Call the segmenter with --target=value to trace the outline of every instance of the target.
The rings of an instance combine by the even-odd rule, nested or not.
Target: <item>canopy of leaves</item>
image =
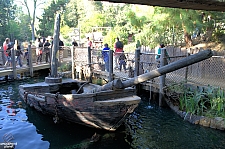
[[[86,34],[94,31],[92,27],[111,27],[111,30],[103,30],[105,37],[104,42],[106,42],[112,47],[116,37],[119,37],[124,44],[128,44],[128,35],[134,35],[135,39],[134,44],[138,39],[142,45],[153,47],[162,42],[166,44],[171,44],[175,45],[184,42],[191,43],[192,39],[201,36],[207,37],[204,39],[218,40],[224,33],[225,16],[223,12],[215,12],[194,10],[173,8],[154,7],[150,6],[109,3],[98,1],[99,2],[84,0],[51,0],[45,7],[43,13],[38,19],[38,23],[34,23],[37,36],[52,36],[54,29],[54,22],[56,13],[60,13],[62,17],[61,24],[61,34],[65,40],[71,40],[71,35],[70,35],[74,28],[80,28],[81,32],[81,37],[85,37]],[[2,42],[6,36],[12,38],[17,38],[22,40],[31,39],[31,27],[29,27],[28,22],[29,17],[22,13],[19,7],[12,5],[12,0],[0,0],[0,38]]]

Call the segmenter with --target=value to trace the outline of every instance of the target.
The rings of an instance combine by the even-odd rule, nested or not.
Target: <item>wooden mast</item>
[[[57,70],[58,64],[58,60],[56,56],[57,52],[59,49],[59,41],[60,25],[60,14],[57,14],[56,16],[54,28],[53,43],[53,45],[51,53],[51,71],[50,76],[46,77],[45,78],[45,83],[60,83],[62,82],[62,78],[58,75]]]
[[[59,41],[60,25],[60,14],[57,14],[56,16],[54,28],[53,42],[53,46],[51,54],[51,72],[50,76],[52,77],[56,77],[58,76],[57,71],[57,60],[56,55],[59,48]]]

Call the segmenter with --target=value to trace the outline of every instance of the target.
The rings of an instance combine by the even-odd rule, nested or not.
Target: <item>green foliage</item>
[[[65,10],[63,14],[63,19],[65,23],[65,25],[69,26],[69,27],[73,28],[78,26],[78,21],[79,17],[77,5],[77,0],[70,0],[68,4],[66,5]]]
[[[110,30],[107,34],[103,40],[104,45],[106,43],[108,43],[109,48],[113,50],[114,50],[114,44],[116,40],[117,36],[118,37],[115,31],[114,30]]]
[[[135,12],[134,12],[130,10],[127,14],[127,16],[130,22],[132,27],[134,27],[136,31],[141,30],[143,27],[145,23],[146,19],[146,17],[145,16],[137,17]]]
[[[189,9],[168,8],[139,5],[120,4],[110,3],[105,4],[99,1],[68,0],[56,0],[48,2],[41,17],[37,18],[39,22],[34,24],[37,36],[52,36],[54,29],[55,13],[61,13],[61,34],[65,40],[69,40],[70,28],[81,28],[81,37],[85,37],[86,34],[92,32],[92,27],[112,27],[112,29],[124,44],[126,46],[129,34],[135,34],[135,41],[139,40],[142,45],[153,48],[160,43],[178,45],[184,40],[184,37],[191,37],[197,30],[202,34],[206,34],[210,33],[208,40],[212,34],[212,38],[215,41],[219,41],[225,32],[217,25],[225,22],[225,14],[222,12],[217,12],[193,10]],[[3,41],[6,37],[15,38],[23,40],[30,40],[30,35],[32,22],[35,18],[32,16],[27,16],[23,14],[21,8],[12,5],[12,0],[6,1],[1,0],[0,9],[0,39]],[[106,35],[107,40],[113,45],[114,39],[109,40],[108,31],[103,31],[103,35]]]
[[[103,3],[100,1],[94,1],[93,4],[95,7],[95,11],[97,11],[101,13],[103,9]]]
[[[225,118],[225,95],[224,90],[223,90],[219,88],[208,86],[209,87],[199,88],[197,90],[193,91],[192,90],[185,87],[184,84],[175,84],[173,85],[172,85],[168,88],[170,92],[174,92],[179,93],[179,102],[180,108],[182,111],[186,111],[188,113],[204,116],[215,117],[221,117]]]
[[[61,72],[71,71],[72,67],[72,64],[70,63],[63,63],[59,68],[58,66],[58,71]]]
[[[53,35],[54,27],[54,25],[56,13],[61,13],[62,15],[65,10],[68,0],[58,0],[56,1],[52,1],[48,7],[44,9],[44,11],[41,17],[39,18],[38,19],[40,23],[39,26],[39,30],[36,32],[38,36],[45,36],[43,37],[51,36]],[[63,17],[61,17],[62,19],[61,24],[65,23],[64,22]]]
[[[9,0],[5,1],[7,0],[0,0],[0,41],[4,41],[6,37],[13,39],[14,39],[14,35],[12,30],[11,32],[11,30],[14,25],[14,21],[13,21],[15,18],[15,6],[13,5],[13,1]]]
[[[136,43],[134,42],[127,45],[124,45],[123,51],[124,49],[125,53],[135,53],[136,45]]]

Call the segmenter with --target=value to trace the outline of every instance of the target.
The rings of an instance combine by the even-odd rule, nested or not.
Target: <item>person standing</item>
[[[42,53],[43,47],[43,43],[42,43],[40,38],[37,38],[36,45],[36,52],[37,60],[36,58],[36,63],[37,65],[39,61],[41,64],[42,60]]]
[[[123,44],[119,39],[117,36],[116,41],[114,47],[115,50],[114,55],[114,67],[115,65],[114,69],[118,69],[119,59],[120,55],[122,54],[123,48]]]
[[[90,39],[89,38],[88,36],[87,39],[88,41],[87,42],[88,56],[88,64],[92,63],[91,62],[91,52],[92,48],[91,50],[92,46],[92,43]],[[90,65],[89,64],[89,66],[90,66]]]
[[[92,46],[92,42],[88,36],[87,38],[88,42],[87,40],[87,46],[88,50],[91,50]]]
[[[163,44],[164,43],[160,44],[157,50],[157,55],[155,56],[156,62],[158,62],[157,68],[158,67],[159,69],[160,65],[160,59],[162,47],[163,48],[166,46]],[[166,53],[165,53],[168,60],[170,60],[168,52],[166,50]],[[168,63],[168,62],[167,60],[165,65],[169,64]]]
[[[16,62],[20,65],[18,66],[22,67],[22,62],[21,57],[23,54],[21,50],[21,48],[18,42],[18,40],[15,40],[14,49],[16,52],[15,56],[16,54]]]
[[[64,43],[63,42],[60,38],[59,41],[59,49],[62,50],[63,50]]]
[[[139,39],[138,41],[137,39],[136,48],[140,48],[141,46]]]
[[[24,53],[24,58],[25,58],[27,62],[27,66],[29,66],[29,54],[28,49],[27,47],[25,54]]]
[[[73,40],[72,44],[74,47],[78,46],[78,44],[74,38],[74,42]]]
[[[3,44],[3,48],[6,61],[4,67],[5,65],[5,67],[9,65],[11,68],[11,51],[12,45],[11,47],[10,39],[8,38],[6,38]]]
[[[50,45],[51,45],[49,41],[49,39],[47,39],[43,46],[44,46],[45,58],[47,64],[48,62],[49,59],[50,61]]]
[[[109,48],[107,43],[103,45],[105,46],[104,47],[102,51],[102,55],[105,63],[105,71],[109,72],[109,52],[110,48]]]
[[[121,72],[122,68],[122,66],[126,74],[126,63],[127,59],[124,53],[124,51],[122,51],[122,53],[119,57],[119,62],[120,68],[119,68]]]

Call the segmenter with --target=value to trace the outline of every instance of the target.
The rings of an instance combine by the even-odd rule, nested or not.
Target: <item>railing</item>
[[[225,88],[225,82],[224,84],[225,76],[225,60],[224,53],[215,53],[213,57],[187,67],[166,74],[166,86],[173,83],[177,83],[185,81],[202,85],[210,85],[218,87]],[[139,74],[141,74],[157,69],[159,63],[155,61],[155,49],[141,49],[141,52],[139,66]],[[88,62],[87,64],[88,58],[88,53],[87,48],[76,48],[74,51],[74,64],[77,69],[82,69],[82,71],[87,72]],[[184,49],[171,47],[167,47],[167,52],[169,53],[170,59],[169,63],[173,62],[188,56],[187,52],[188,53],[193,54],[198,52],[202,49]],[[104,62],[101,54],[101,50],[97,50],[93,49],[91,53],[91,62],[93,70],[104,71]],[[135,53],[125,53],[127,60],[127,65],[128,71],[135,71]],[[63,47],[64,50],[59,50],[58,55],[59,61],[64,61],[64,58],[71,57],[71,51],[72,47],[67,47]],[[35,64],[36,60],[36,48],[32,46],[32,60]],[[1,66],[4,65],[4,55],[3,50],[0,50],[0,62]],[[128,73],[133,74],[130,72],[126,73],[118,73],[121,78],[129,77],[133,77],[128,75]],[[156,80],[155,78],[154,83],[159,83],[157,78]],[[119,70],[114,70],[115,74]],[[24,65],[26,62],[24,59]],[[43,61],[45,61],[43,56]]]
[[[62,50],[59,50],[57,54],[57,59],[58,57],[59,62],[63,62],[63,59],[66,58],[71,57],[71,47],[64,46],[60,48]],[[0,48],[0,68],[8,69],[12,69],[12,67],[4,67],[5,61],[6,63],[6,58],[4,54],[3,48],[1,46]],[[31,47],[32,55],[31,53],[32,61],[34,64],[36,61],[37,56],[36,55],[36,47],[32,45]],[[27,62],[27,61],[24,57],[25,51],[26,53],[26,48],[24,49],[22,49],[23,56],[21,56],[22,63],[25,67]],[[46,61],[46,53],[43,49],[42,58],[42,63],[45,63]]]

